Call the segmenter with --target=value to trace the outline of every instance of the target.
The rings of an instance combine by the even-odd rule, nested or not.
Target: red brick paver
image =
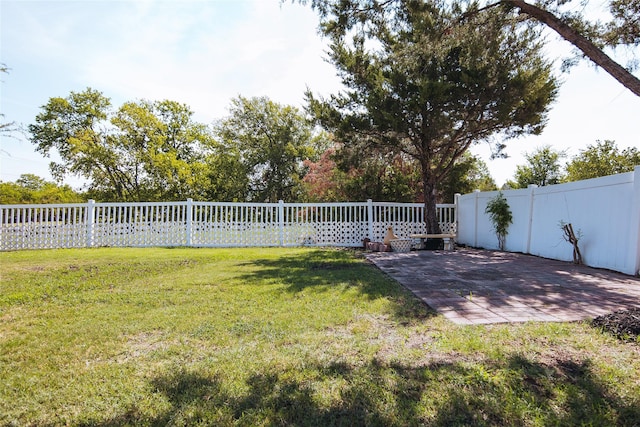
[[[619,273],[576,265],[566,262],[541,258],[522,254],[470,249],[460,249],[455,251],[415,251],[407,253],[368,253],[367,258],[386,273],[411,291],[428,305],[452,321],[459,324],[474,324],[533,321],[572,321],[592,318],[618,310],[640,307],[640,279]]]

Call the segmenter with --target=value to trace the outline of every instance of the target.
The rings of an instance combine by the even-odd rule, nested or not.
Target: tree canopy
[[[530,153],[525,153],[526,165],[517,165],[515,175],[515,182],[509,182],[507,185],[513,188],[526,188],[532,184],[539,186],[543,186],[561,183],[564,177],[562,165],[560,163],[560,159],[566,155],[562,152],[558,151],[548,145],[537,149]]]
[[[240,96],[232,100],[228,117],[218,122],[214,131],[227,151],[234,153],[247,174],[248,180],[247,198],[252,201],[267,202],[275,202],[279,200],[298,200],[303,190],[301,183],[305,173],[303,162],[307,159],[315,159],[318,147],[326,144],[325,134],[314,132],[313,124],[295,107],[278,104],[265,97],[247,98]]]
[[[613,141],[607,140],[603,141],[597,141],[595,145],[590,145],[573,158],[566,164],[566,181],[575,181],[628,172],[633,171],[635,166],[640,165],[640,151],[636,148],[632,147],[622,150],[619,149]]]
[[[66,98],[51,98],[29,129],[37,150],[46,155],[55,150],[62,159],[50,165],[53,175],[61,178],[71,173],[89,180],[87,195],[98,200],[117,201],[183,200],[189,197],[209,200],[296,201],[304,198],[301,181],[305,173],[304,160],[315,160],[316,153],[326,145],[326,134],[316,130],[311,122],[296,108],[278,104],[266,98],[245,98],[241,96],[231,102],[228,117],[211,126],[195,122],[189,106],[170,100],[127,102],[114,112],[109,98],[89,88],[82,92],[73,92]]]
[[[451,171],[444,181],[439,183],[439,201],[442,203],[452,203],[456,193],[463,194],[471,193],[475,190],[486,191],[492,191],[497,190],[497,186],[490,173],[487,164],[480,158],[466,152],[461,158],[457,160]]]
[[[51,98],[29,128],[32,143],[36,144],[36,150],[47,156],[54,149],[60,154],[61,162],[51,162],[50,168],[54,177],[61,178],[69,174],[80,176],[89,181],[88,193],[99,199],[125,201],[174,200],[200,196],[206,183],[206,166],[202,163],[215,144],[209,127],[192,121],[192,112],[186,105],[171,101],[142,101],[124,103],[115,113],[111,108],[111,100],[99,92],[89,88],[82,92],[73,92],[66,98]]]
[[[410,202],[424,202],[424,197],[420,179],[420,168],[415,160],[397,153],[378,153],[354,151],[344,147],[331,147],[321,155],[317,162],[305,161],[308,171],[304,178],[306,196],[308,201],[318,202],[333,201],[364,200],[369,199],[381,201]],[[437,203],[452,203],[456,193],[468,193],[476,189],[491,191],[497,189],[485,162],[467,152],[456,161],[448,177],[437,185]]]
[[[470,15],[464,4],[456,2],[449,6],[440,1],[408,1],[395,3],[383,13],[372,16],[358,15],[359,22],[349,22],[354,17],[349,11],[334,9],[332,19],[325,21],[324,29],[331,38],[330,59],[337,69],[347,90],[326,99],[318,99],[308,92],[309,107],[321,123],[335,134],[337,140],[350,147],[374,147],[378,150],[401,153],[417,162],[425,201],[425,220],[428,232],[437,232],[439,228],[436,215],[437,185],[448,176],[456,162],[472,144],[499,136],[504,139],[542,131],[549,105],[556,95],[556,83],[551,74],[549,64],[543,60],[537,32],[531,28],[519,26],[513,15],[495,10]]]
[[[317,162],[307,162],[308,172],[304,179],[308,196],[312,201],[359,200],[365,200],[369,199],[381,201],[412,202],[423,200],[421,191],[419,170],[414,160],[399,152],[375,149],[379,147],[346,146],[341,144],[333,144],[320,158]]]
[[[640,43],[640,0],[609,0],[608,4],[612,19],[608,22],[593,22],[584,17],[581,12],[589,0],[539,0],[532,2],[521,0],[494,0],[478,1],[468,0],[469,8],[467,14],[460,19],[458,23],[463,24],[468,16],[494,9],[500,10],[505,14],[511,14],[516,10],[520,16],[520,21],[525,25],[532,21],[550,28],[576,48],[582,56],[590,59],[636,95],[640,97],[640,80],[605,52],[605,47],[617,47],[622,46],[637,47]],[[406,0],[299,0],[303,3],[308,3],[319,12],[322,20],[321,29],[326,33],[337,31],[347,31],[359,22],[385,19],[386,15],[393,14],[399,3],[406,3]],[[437,7],[446,8],[457,4],[457,1],[442,0],[435,3]],[[410,0],[409,3],[420,2],[419,0]]]
[[[617,147],[614,141],[605,140],[589,146],[573,157],[564,166],[559,161],[566,156],[565,153],[554,149],[548,145],[537,149],[533,152],[525,154],[526,164],[517,166],[513,181],[507,181],[506,186],[512,188],[525,188],[531,184],[542,186],[594,178],[633,171],[636,166],[640,165],[640,152],[637,148],[632,147],[621,150]]]
[[[14,182],[4,182],[0,181],[0,204],[36,204],[59,203],[76,203],[86,201],[86,198],[75,191],[68,185],[59,185],[53,182],[49,182],[42,178],[32,174],[23,174]]]

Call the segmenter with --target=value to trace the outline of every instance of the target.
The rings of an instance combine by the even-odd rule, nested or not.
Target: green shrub
[[[485,211],[489,216],[497,236],[500,250],[504,250],[505,246],[506,237],[508,233],[508,229],[513,220],[512,213],[508,203],[502,192],[499,192],[496,197],[490,200],[486,207]]]

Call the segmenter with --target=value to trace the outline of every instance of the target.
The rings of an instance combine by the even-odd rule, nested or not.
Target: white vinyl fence
[[[563,184],[517,190],[508,190],[503,192],[513,214],[513,224],[509,227],[506,239],[506,250],[531,254],[547,258],[569,261],[573,260],[572,245],[564,240],[560,222],[571,223],[576,233],[580,233],[579,245],[585,264],[594,267],[605,268],[637,276],[640,271],[640,165],[632,172]],[[496,196],[497,192],[477,192],[458,197],[458,214],[459,224],[457,242],[471,246],[497,249],[498,243],[492,225],[484,211],[489,201]]]
[[[327,246],[360,247],[366,237],[374,241],[381,241],[389,225],[399,237],[407,237],[411,234],[425,232],[423,204],[368,202],[328,203],[237,203],[201,202],[190,200],[182,202],[117,203],[98,203],[91,201],[80,204],[38,205],[0,205],[0,250],[114,246],[118,247],[175,246],[216,247],[265,246]],[[438,204],[439,222],[444,232],[456,232],[456,204]]]

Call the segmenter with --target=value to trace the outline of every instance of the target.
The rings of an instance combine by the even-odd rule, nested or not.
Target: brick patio
[[[456,324],[477,324],[532,321],[574,321],[592,318],[618,310],[640,307],[640,279],[619,273],[521,254],[463,248],[452,251],[414,251],[406,253],[369,253],[365,256],[384,272],[410,290],[432,308]]]

